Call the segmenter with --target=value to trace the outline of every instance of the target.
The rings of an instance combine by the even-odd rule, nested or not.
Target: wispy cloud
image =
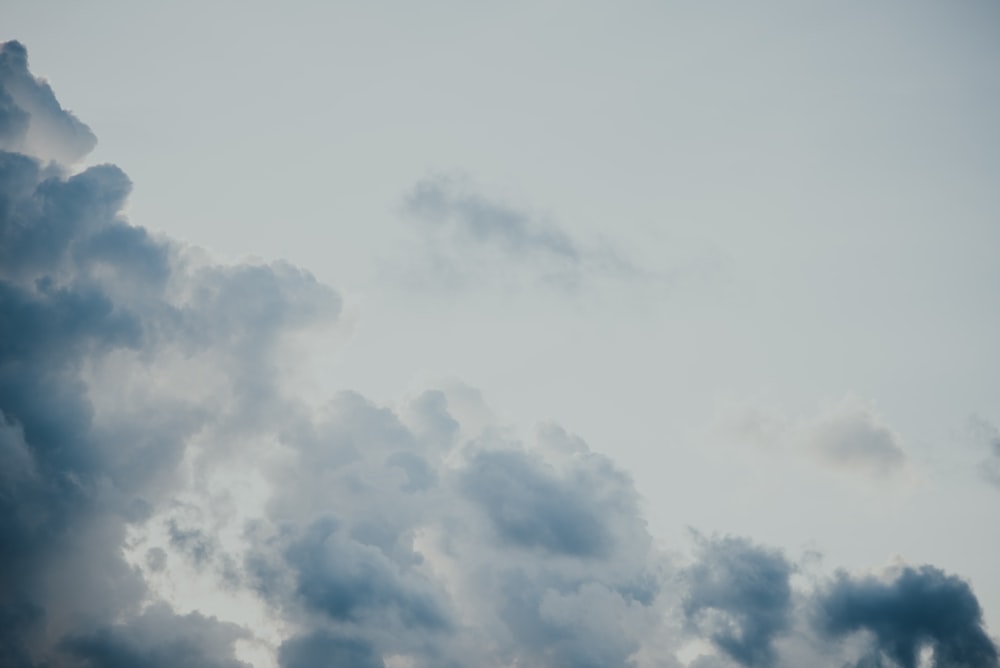
[[[422,245],[412,270],[427,276],[438,283],[450,287],[487,282],[499,275],[508,283],[529,288],[541,285],[575,291],[585,284],[597,280],[631,280],[649,276],[623,254],[606,243],[585,243],[552,221],[478,193],[465,178],[437,176],[420,180],[403,200],[403,213],[416,223]]]
[[[846,396],[838,402],[827,407],[810,417],[794,418],[776,412],[754,408],[741,411],[727,420],[727,436],[751,443],[764,449],[800,456],[804,455],[824,465],[847,471],[853,471],[880,478],[901,472],[906,466],[907,458],[900,436],[885,422],[872,404],[853,396]]]
[[[979,416],[973,416],[970,420],[970,430],[977,441],[988,449],[988,454],[981,464],[981,471],[984,479],[990,483],[1000,488],[1000,429],[992,423]]]

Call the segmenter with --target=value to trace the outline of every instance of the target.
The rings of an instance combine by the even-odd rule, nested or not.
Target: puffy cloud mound
[[[857,666],[882,666],[886,658],[901,668],[917,668],[921,650],[926,647],[932,648],[934,668],[962,668],[998,666],[998,651],[983,627],[982,612],[975,596],[967,583],[934,567],[925,566],[918,568],[904,567],[889,581],[872,577],[856,578],[841,573],[817,599],[817,626],[828,636],[836,638],[865,630],[872,635],[871,653]]]
[[[44,160],[68,164],[80,160],[96,146],[96,138],[87,126],[61,107],[49,85],[31,75],[28,68],[27,50],[20,42],[10,41],[0,45],[0,150],[25,152]]]
[[[773,666],[777,658],[773,644],[776,637],[789,629],[791,623],[792,599],[789,580],[793,568],[779,552],[757,546],[742,538],[725,537],[713,540],[701,539],[701,558],[684,573],[689,584],[683,610],[689,621],[697,626],[727,655],[743,666]]]
[[[235,665],[231,646],[240,635],[229,625],[201,616],[177,616],[163,607],[141,610],[148,593],[143,579],[122,557],[127,527],[146,518],[167,497],[188,439],[209,421],[208,407],[191,397],[145,405],[140,397],[99,407],[100,399],[118,393],[130,374],[109,375],[109,369],[125,363],[137,376],[158,369],[169,356],[187,360],[225,348],[232,359],[219,361],[233,379],[230,417],[245,411],[239,395],[269,391],[252,388],[254,379],[265,385],[277,334],[295,325],[335,315],[340,303],[335,293],[316,284],[307,274],[282,266],[202,267],[188,261],[180,248],[128,223],[120,213],[132,184],[117,167],[95,166],[71,176],[51,160],[78,160],[95,142],[86,127],[61,108],[49,88],[28,73],[25,47],[11,41],[0,48],[0,164],[0,461],[6,463],[0,482],[0,661],[4,666]]]

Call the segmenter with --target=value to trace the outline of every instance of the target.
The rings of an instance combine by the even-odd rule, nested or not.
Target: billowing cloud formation
[[[453,428],[459,424],[440,392],[432,391],[413,400],[407,421],[351,392],[335,397],[317,420],[300,423],[283,435],[290,457],[270,471],[275,492],[265,517],[253,523],[245,565],[248,581],[273,605],[302,620],[304,633],[285,641],[278,655],[290,667],[321,647],[352,656],[402,657],[410,665],[504,665],[510,662],[536,666],[626,665],[654,624],[660,579],[655,554],[638,512],[632,482],[611,463],[556,427],[542,428],[533,447],[489,433],[464,443]]]
[[[926,566],[921,568],[902,567],[889,581],[871,577],[857,579],[841,574],[818,598],[818,625],[828,636],[839,637],[865,630],[872,635],[871,653],[857,666],[882,666],[887,658],[902,668],[917,668],[921,650],[925,647],[932,648],[934,668],[973,668],[999,665],[997,649],[983,629],[982,611],[968,584],[935,568]]]
[[[793,569],[781,553],[754,545],[744,539],[727,537],[714,540],[701,539],[701,559],[686,571],[689,584],[683,608],[688,620],[701,629],[725,654],[744,666],[773,666],[777,660],[773,644],[776,637],[788,629],[791,621],[792,599],[789,578]]]
[[[69,634],[60,644],[60,648],[65,654],[80,660],[86,666],[170,668],[182,665],[195,665],[206,668],[241,668],[247,665],[232,658],[232,645],[235,640],[246,635],[245,631],[231,624],[224,624],[195,613],[178,617],[164,604],[155,604],[125,624],[117,623],[86,634]]]
[[[566,231],[548,220],[483,196],[471,189],[463,179],[439,176],[420,180],[403,201],[403,211],[420,224],[419,228],[429,242],[425,250],[429,273],[437,280],[446,284],[468,283],[486,279],[482,275],[484,267],[516,276],[531,288],[537,284],[572,290],[578,288],[586,279],[597,277],[634,278],[643,273],[626,259],[605,245],[588,246],[575,239]]]
[[[94,142],[87,128],[60,108],[49,88],[28,75],[24,47],[9,42],[0,49],[0,100],[3,116],[0,133],[0,199],[0,458],[6,465],[0,481],[0,661],[4,666],[61,665],[178,665],[235,666],[231,644],[245,632],[203,616],[177,616],[162,606],[141,610],[147,591],[142,578],[121,558],[128,525],[145,519],[167,496],[188,437],[209,421],[205,405],[182,398],[145,407],[139,394],[100,411],[99,395],[122,390],[110,384],[90,382],[117,365],[126,364],[138,374],[170,356],[193,360],[210,349],[231,351],[233,358],[224,362],[234,381],[243,376],[265,381],[275,336],[292,326],[337,314],[338,297],[305,274],[286,267],[198,267],[186,260],[180,249],[128,224],[119,213],[132,185],[121,171],[110,165],[92,167],[72,176],[21,151],[33,151],[41,159],[78,159]],[[233,387],[234,406],[246,395],[268,393],[257,386]],[[253,300],[238,298],[253,289]]]
[[[131,186],[123,172],[107,164],[72,174],[50,158],[79,159],[90,135],[27,71],[23,46],[7,43],[0,92],[0,481],[0,665],[16,668],[112,668],[118,666],[350,666],[354,667],[507,666],[543,667],[682,666],[675,652],[692,636],[713,642],[717,653],[693,661],[761,666],[782,664],[782,638],[808,625],[789,590],[791,567],[780,554],[736,537],[699,543],[698,561],[683,570],[654,545],[629,476],[578,438],[551,424],[526,439],[484,419],[472,392],[428,390],[397,410],[381,406],[352,391],[337,393],[320,409],[301,399],[289,382],[288,336],[337,322],[341,298],[305,272],[282,263],[220,266],[126,221],[121,212]],[[898,662],[905,642],[929,642],[941,659],[995,661],[995,650],[981,627],[978,603],[965,585],[931,568],[913,572],[931,584],[881,596],[875,582],[843,578],[818,594],[821,624],[814,665],[855,629],[873,632],[882,655]],[[901,599],[858,611],[838,603],[841,591]],[[514,231],[552,255],[569,258],[558,239],[515,225]],[[934,577],[948,591],[937,597]]]

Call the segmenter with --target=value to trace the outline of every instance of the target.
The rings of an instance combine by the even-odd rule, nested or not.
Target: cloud
[[[600,557],[610,552],[612,539],[600,515],[599,497],[580,480],[563,480],[526,453],[515,451],[487,451],[476,454],[463,474],[462,485],[467,495],[482,508],[502,541],[508,544],[526,548],[539,548],[556,553],[584,557]]]
[[[364,621],[387,610],[405,627],[433,630],[446,628],[451,624],[443,604],[437,600],[429,584],[422,582],[407,566],[387,555],[377,536],[374,544],[367,541],[363,527],[355,528],[354,532],[340,531],[337,521],[324,517],[307,527],[303,536],[295,540],[285,551],[285,560],[296,571],[296,593],[308,607],[336,620]]]
[[[816,599],[816,624],[829,638],[839,638],[865,630],[872,636],[870,652],[857,666],[883,665],[884,660],[889,659],[901,668],[917,668],[922,648],[932,648],[934,668],[986,668],[999,665],[997,649],[985,631],[979,604],[967,582],[931,566],[899,568],[886,579],[873,577],[853,578],[842,572]]]
[[[249,664],[233,659],[231,646],[234,641],[248,634],[235,625],[223,623],[196,613],[179,616],[163,604],[155,604],[125,624],[113,624],[85,634],[69,635],[61,641],[60,648],[66,653],[81,660],[84,667],[123,668],[138,666],[153,668],[171,668],[182,665],[198,666],[205,668],[249,668]]]
[[[293,638],[283,643],[279,651],[280,664],[282,668],[311,668],[315,666],[326,666],[330,668],[383,668],[385,664],[380,655],[367,643],[356,638],[346,637],[326,631],[316,631],[309,634]]]
[[[645,275],[637,266],[605,244],[586,245],[552,222],[475,192],[464,180],[438,175],[420,180],[403,200],[403,212],[416,223],[425,244],[417,259],[418,265],[425,261],[427,266],[416,266],[415,271],[442,285],[453,287],[490,280],[491,275],[502,274],[509,284],[524,287],[545,286],[574,291],[596,278],[632,279]]]
[[[987,459],[983,460],[980,467],[983,478],[991,484],[1000,488],[1000,429],[990,422],[978,416],[973,416],[970,420],[970,429],[974,438],[988,448],[989,452]]]
[[[712,539],[697,537],[700,549],[699,560],[683,573],[687,585],[683,607],[686,618],[729,657],[745,667],[776,665],[775,639],[791,627],[792,599],[789,580],[794,568],[779,552],[755,545],[744,538],[728,537]]]
[[[776,413],[754,409],[745,411],[729,421],[729,431],[731,435],[748,441],[765,449],[774,449],[795,454],[804,454],[825,465],[838,469],[863,473],[875,478],[883,478],[902,471],[906,465],[907,459],[900,437],[875,410],[874,406],[855,397],[847,396],[836,404],[828,407],[812,417],[795,419]]]
[[[60,106],[49,85],[31,75],[28,69],[27,51],[20,42],[11,41],[0,44],[0,150],[21,152],[35,156],[45,161],[54,161],[64,164],[76,162],[92,150],[96,144],[96,138],[87,126]]]
[[[202,615],[177,615],[164,606],[140,610],[149,591],[142,577],[121,557],[129,528],[153,514],[176,482],[187,439],[210,423],[246,420],[239,410],[212,415],[195,401],[168,401],[148,388],[135,395],[109,400],[128,379],[154,376],[172,356],[213,358],[215,368],[229,370],[242,385],[228,388],[235,397],[269,384],[269,366],[281,331],[336,315],[338,297],[303,273],[280,267],[195,267],[180,248],[128,223],[120,212],[132,185],[120,170],[110,165],[91,167],[71,176],[56,161],[78,160],[94,143],[88,129],[59,106],[49,87],[28,74],[25,48],[11,41],[0,48],[0,315],[0,445],[7,468],[0,478],[0,657],[4,666],[233,665],[233,643],[244,634]],[[248,284],[255,290],[252,300],[245,297]],[[110,369],[125,370],[111,379]]]
[[[681,666],[674,653],[692,635],[710,640],[721,654],[695,664],[778,665],[793,631],[807,625],[789,590],[790,565],[781,554],[740,537],[697,541],[698,561],[683,571],[650,537],[632,478],[579,437],[548,423],[526,437],[493,420],[477,392],[465,387],[428,390],[395,406],[380,405],[353,391],[338,392],[318,409],[298,395],[285,346],[298,331],[337,325],[341,296],[302,270],[281,262],[220,265],[131,223],[121,212],[132,186],[118,167],[100,164],[72,173],[62,161],[80,159],[90,133],[59,107],[47,86],[28,75],[23,46],[6,44],[0,93],[0,448],[0,664],[14,668],[68,668],[187,665],[226,668],[248,665],[433,667]],[[445,189],[440,203],[425,192],[423,206],[445,217],[460,243],[585,269],[593,257],[556,228]],[[978,604],[965,584],[926,568],[915,572],[931,584],[888,596],[956,611],[898,636],[929,642],[941,658],[996,657],[981,628]],[[873,632],[885,657],[898,650],[882,624],[897,608],[884,605],[875,612],[845,612],[839,592],[879,592],[872,582],[843,577],[820,594],[822,640],[835,648],[857,628]],[[848,429],[835,417],[822,424],[832,440],[815,448],[835,460],[856,461],[845,441],[863,443],[861,461],[870,462],[886,437],[871,414],[848,411]]]

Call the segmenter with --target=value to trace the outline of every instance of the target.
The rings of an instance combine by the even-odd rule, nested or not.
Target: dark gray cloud
[[[437,600],[430,584],[408,576],[405,565],[386,554],[386,544],[377,537],[372,543],[366,540],[364,525],[352,536],[340,531],[336,520],[325,518],[311,524],[303,536],[289,545],[285,557],[297,576],[296,592],[308,606],[335,620],[360,622],[377,613],[388,613],[406,628],[443,629],[450,625],[449,617],[442,603]]]
[[[685,571],[686,590],[683,607],[687,619],[729,657],[744,666],[773,666],[777,659],[773,641],[791,627],[792,599],[789,579],[794,569],[780,552],[755,545],[744,538],[726,537],[710,540],[700,538],[700,559]]]
[[[326,668],[383,668],[385,664],[381,657],[369,643],[357,638],[347,637],[326,631],[316,631],[309,634],[295,637],[284,642],[279,649],[279,660],[282,668],[311,668],[322,666]]]
[[[483,451],[475,455],[463,475],[462,484],[466,492],[484,511],[503,542],[526,548],[539,548],[556,553],[581,557],[599,557],[607,555],[612,547],[612,538],[604,522],[596,496],[578,479],[561,479],[541,462],[523,451]]]
[[[969,585],[961,579],[930,566],[900,568],[889,581],[873,577],[854,578],[842,572],[816,599],[816,625],[827,637],[840,638],[861,631],[868,631],[872,637],[871,652],[857,666],[897,665],[901,668],[917,668],[921,650],[929,646],[933,651],[933,667],[938,668],[991,668],[999,665],[997,649],[984,629],[981,608]]]
[[[179,616],[163,604],[155,604],[127,623],[104,626],[88,633],[67,635],[60,643],[60,648],[79,662],[74,664],[83,668],[174,668],[178,666],[191,666],[201,668],[249,668],[249,664],[235,660],[232,656],[232,642],[248,634],[238,627],[195,613]]]

